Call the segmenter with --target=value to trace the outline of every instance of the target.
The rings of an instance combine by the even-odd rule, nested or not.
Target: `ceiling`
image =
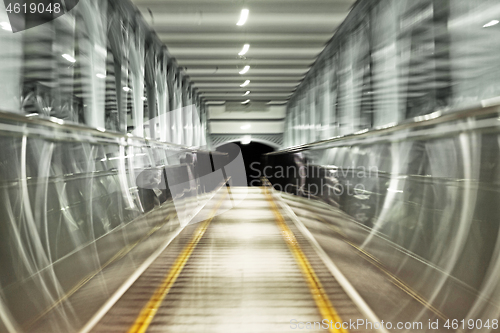
[[[227,102],[236,110],[236,106],[247,99],[251,100],[248,106],[255,105],[286,103],[339,25],[344,20],[355,0],[249,0],[245,1],[225,0],[133,0],[140,10],[146,20],[156,32],[196,87],[206,102]],[[243,8],[249,9],[248,21],[242,26],[236,26]],[[251,46],[245,56],[237,56],[247,42]],[[238,74],[247,65],[251,66],[247,74]],[[246,79],[251,81],[247,87],[239,87]],[[252,91],[247,97],[242,95],[247,91]]]

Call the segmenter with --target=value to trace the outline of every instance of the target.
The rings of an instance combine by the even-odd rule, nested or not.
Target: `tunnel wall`
[[[366,251],[448,318],[492,320],[500,315],[499,250],[500,243],[499,176],[500,129],[498,119],[499,107],[490,107],[446,115],[430,120],[404,124],[389,129],[350,136],[268,154],[266,175],[276,190],[294,194],[312,200],[320,200],[347,213],[349,218],[341,222],[341,228],[348,239]]]
[[[0,332],[34,332],[43,327],[42,331],[59,332],[77,332],[151,254],[204,206],[225,179],[212,175],[214,162],[221,162],[226,156],[188,147],[206,146],[206,112],[204,103],[186,75],[132,3],[127,0],[80,0],[76,6],[57,19],[21,32],[11,32],[5,7],[0,5],[0,161],[1,188],[0,195]],[[104,269],[114,272],[112,280],[103,274]],[[94,287],[82,292],[91,283]],[[132,254],[137,248],[140,255]]]
[[[325,202],[346,212],[352,219],[349,225],[359,227],[358,232],[349,235],[356,244],[367,249],[387,267],[443,313],[457,319],[498,318],[500,314],[499,254],[498,167],[499,163],[498,108],[500,92],[498,59],[497,55],[500,50],[498,22],[500,7],[497,1],[431,0],[371,1],[359,0],[355,5],[288,103],[283,151],[268,155],[266,176],[277,189]]]
[[[165,143],[98,131],[93,129],[59,124],[46,120],[28,120],[23,116],[0,114],[0,153],[1,157],[0,226],[0,300],[4,330],[9,326],[14,327],[16,332],[33,332],[41,321],[51,320],[43,326],[53,332],[76,332],[153,252],[180,228],[181,218],[188,220],[208,202],[216,189],[223,185],[224,179],[213,176],[212,160],[224,165],[226,157],[222,154],[190,149]],[[82,298],[71,298],[92,279],[98,285]],[[112,279],[101,278],[101,271],[112,266],[117,271]],[[129,254],[135,247],[142,248],[139,256]]]
[[[498,59],[496,55],[500,52],[499,25],[486,26],[490,22],[496,22],[500,14],[500,6],[496,0],[481,0],[472,2],[465,0],[359,0],[318,58],[288,103],[284,139],[284,148],[396,124],[415,117],[424,116],[437,111],[452,112],[457,109],[472,108],[499,102],[500,91]]]
[[[0,6],[0,47],[0,111],[20,114],[41,118],[53,117],[69,123],[80,124],[103,130],[187,146],[206,146],[206,111],[204,102],[186,74],[178,65],[166,47],[148,25],[136,7],[129,0],[79,0],[76,6],[63,15],[47,23],[16,33],[9,31],[9,20],[4,6]]]

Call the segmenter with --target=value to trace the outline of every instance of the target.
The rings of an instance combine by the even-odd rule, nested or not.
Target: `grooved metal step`
[[[253,190],[249,199],[242,202],[236,207],[213,219],[156,312],[146,332],[229,332],[294,332],[290,324],[292,320],[303,322],[319,322],[323,320],[307,281],[275,220],[274,214],[262,189]],[[182,246],[188,243],[197,226],[193,225],[186,228],[178,237],[177,243],[172,244],[143,275],[108,313],[95,328],[93,332],[126,332],[133,324],[139,313],[170,270],[174,257],[182,251]],[[363,317],[353,303],[334,279],[307,241],[291,223],[287,222],[331,302],[343,321],[355,320]],[[232,189],[232,197],[241,197],[240,189]],[[327,332],[324,328],[306,332]]]

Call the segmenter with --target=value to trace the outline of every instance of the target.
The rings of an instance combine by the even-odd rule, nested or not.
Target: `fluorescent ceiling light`
[[[247,100],[241,103],[242,104],[248,104],[250,101],[250,99]]]
[[[242,56],[246,54],[248,52],[250,45],[248,44],[244,44],[243,48],[242,49],[238,54],[238,55]]]
[[[123,86],[123,90],[126,92],[130,92],[131,90],[131,88],[125,86],[124,88]]]
[[[489,22],[482,26],[484,27],[484,28],[493,26],[499,23],[500,23],[500,21],[496,20],[493,20]]]
[[[72,63],[75,63],[76,61],[76,59],[70,55],[68,54],[63,54],[62,57],[66,59],[68,61]]]
[[[240,75],[247,73],[249,71],[250,67],[250,65],[249,67],[248,65],[244,67],[242,71],[239,72],[239,74],[242,74]]]
[[[248,18],[249,12],[249,10],[247,9],[242,9],[239,21],[237,23],[238,26],[241,26],[245,24]]]
[[[241,126],[242,131],[243,130],[247,130],[251,128],[251,125],[249,124],[245,124],[247,125]]]
[[[11,25],[7,22],[0,22],[0,27],[4,30],[8,31],[12,31],[12,29]]]
[[[245,87],[249,85],[250,81],[251,80],[247,80],[241,85],[239,86],[241,87]]]
[[[246,96],[250,94],[252,92],[248,91],[242,96]]]
[[[104,74],[99,73],[95,75],[97,76],[97,77],[102,79],[106,78],[106,75]]]

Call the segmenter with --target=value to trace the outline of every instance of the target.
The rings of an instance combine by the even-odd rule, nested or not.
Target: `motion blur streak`
[[[222,177],[200,180],[204,176],[213,172],[212,160],[221,166],[226,162],[224,154],[206,152],[206,108],[190,81],[176,65],[161,42],[152,34],[141,16],[135,14],[136,8],[128,1],[103,1],[83,0],[70,12],[51,22],[15,34],[9,29],[0,29],[0,179],[0,258],[2,269],[0,276],[0,332],[77,332],[151,253],[178,229],[180,215],[183,223],[188,223],[190,214],[204,207],[224,181]],[[2,2],[0,6],[0,21],[5,28],[8,17]],[[113,278],[105,278],[109,270],[116,270]]]
[[[149,301],[143,309],[132,327],[128,331],[128,333],[143,333],[147,330],[164,299],[179,276],[195,248],[205,233],[215,215],[226,197],[222,197],[217,204],[211,213],[209,218],[207,220],[200,224],[194,235],[192,240],[188,243],[185,249],[177,259],[170,271]]]
[[[341,209],[354,219],[356,223],[335,221],[353,244],[373,255],[398,278],[403,281],[448,318],[489,321],[500,317],[499,232],[498,187],[500,139],[498,98],[500,94],[498,58],[500,43],[490,41],[498,37],[500,31],[494,23],[500,14],[498,2],[486,0],[473,3],[466,1],[414,1],[359,1],[288,103],[284,140],[286,149],[267,155],[267,163],[275,169],[269,179],[277,189],[326,202]],[[278,169],[284,166],[308,170],[307,175],[287,175],[283,178]],[[378,169],[374,175],[362,171]],[[420,320],[423,315],[421,311],[413,319]],[[475,327],[481,332],[493,329]],[[350,196],[346,188],[353,190]]]
[[[423,331],[440,333],[450,331],[497,332],[500,313],[500,5],[499,0],[276,0],[235,2],[231,0],[81,0],[73,9],[51,21],[14,34],[24,15],[8,15],[3,2],[0,9],[0,332],[77,332],[84,328],[100,332],[128,330],[158,286],[153,276],[166,277],[173,264],[175,275],[154,305],[158,311],[145,330],[223,332],[288,331],[290,321],[305,322],[364,320],[372,316],[388,323],[423,323]],[[192,237],[196,223],[206,221],[226,187],[233,187],[195,249],[174,265],[175,259]],[[342,273],[341,281],[328,270],[326,258]],[[265,195],[271,190],[278,205],[270,207]],[[245,173],[250,165],[259,175]]]
[[[333,333],[347,333],[347,330],[342,328],[338,329],[334,325],[344,323],[331,303],[323,287],[314,270],[299,245],[292,231],[288,227],[270,193],[266,191],[265,195],[275,216],[276,222],[281,230],[282,235],[299,266],[306,277],[311,293],[314,297],[317,306],[323,318],[327,320],[330,324],[329,331]]]

